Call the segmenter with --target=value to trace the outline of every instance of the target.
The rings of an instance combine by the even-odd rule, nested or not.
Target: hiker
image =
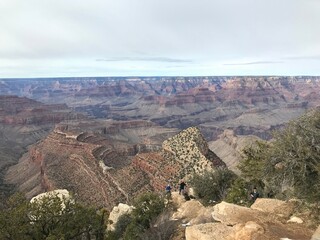
[[[259,197],[259,193],[257,191],[256,187],[254,187],[252,192],[250,194],[251,199],[253,202]]]
[[[179,194],[181,195],[182,193],[182,196],[185,192],[186,186],[186,182],[185,184],[184,180],[181,180],[179,184]]]
[[[172,189],[170,184],[167,184],[166,188],[165,186],[165,190],[166,194],[171,194],[171,191]]]

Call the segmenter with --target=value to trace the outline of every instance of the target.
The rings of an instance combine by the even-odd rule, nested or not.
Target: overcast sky
[[[320,0],[112,0],[0,0],[0,78],[13,77],[104,76],[151,76],[164,75],[168,76],[211,75],[320,75]]]

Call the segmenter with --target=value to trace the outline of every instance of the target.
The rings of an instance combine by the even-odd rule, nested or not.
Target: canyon
[[[318,93],[320,88],[320,77],[224,77],[220,77],[106,77],[30,79],[0,79],[0,95],[15,95],[36,100],[46,104],[67,104],[69,108],[89,115],[94,118],[101,118],[117,120],[147,120],[166,127],[184,129],[191,126],[198,126],[208,140],[215,140],[226,129],[233,129],[236,134],[244,135],[253,134],[265,139],[270,138],[270,132],[286,122],[302,114],[306,109],[319,106],[320,97]]]
[[[0,79],[0,133],[1,137],[0,158],[0,195],[17,190],[24,192],[29,199],[42,192],[62,188],[73,192],[80,201],[110,208],[119,202],[128,203],[139,193],[147,190],[162,191],[168,181],[175,185],[182,178],[188,177],[190,174],[225,165],[236,172],[242,148],[259,138],[271,139],[271,132],[310,109],[320,105],[320,77],[96,77],[84,78],[14,79]]]

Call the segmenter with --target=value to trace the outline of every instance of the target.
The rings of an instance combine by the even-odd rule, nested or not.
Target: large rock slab
[[[255,202],[251,205],[251,209],[257,210],[263,212],[275,214],[288,218],[293,213],[296,203],[295,201],[284,201],[276,199],[264,198],[257,198]]]
[[[199,201],[195,200],[191,200],[183,203],[181,205],[173,215],[172,218],[175,219],[180,219],[185,223],[190,222],[191,224],[195,224],[208,222],[213,221],[212,217],[211,216],[212,208],[208,209],[203,206]]]
[[[248,240],[257,239],[262,240],[269,239],[271,239],[264,235],[265,231],[263,227],[257,223],[252,221],[250,221],[244,224],[238,224],[233,228],[233,232],[225,239],[230,240]]]
[[[225,202],[221,202],[213,207],[213,209],[212,216],[214,220],[221,222],[228,225],[235,225],[239,223],[244,223],[248,221],[254,221],[258,220],[258,216],[264,215],[264,213],[256,210],[241,206]]]
[[[201,224],[187,227],[186,230],[185,235],[185,239],[188,240],[222,240],[227,238],[227,236],[231,234],[233,230],[232,231],[233,228],[229,226],[219,223],[204,223],[206,224]]]

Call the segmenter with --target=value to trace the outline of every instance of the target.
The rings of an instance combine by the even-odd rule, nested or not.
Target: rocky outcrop
[[[308,227],[300,223],[292,222],[286,222],[286,217],[277,215],[275,212],[266,212],[236,205],[224,202],[222,202],[212,207],[208,207],[205,209],[211,211],[213,219],[212,221],[203,223],[192,221],[204,212],[202,207],[198,207],[199,203],[193,203],[188,205],[191,212],[201,208],[198,215],[193,213],[193,219],[188,218],[189,222],[186,225],[185,235],[187,240],[219,239],[220,240],[245,240],[260,239],[264,240],[285,239],[310,239],[312,232]],[[265,206],[272,204],[268,199],[260,199],[260,203],[256,205]],[[284,211],[287,207],[285,202],[279,202],[273,201],[278,204],[276,205]],[[188,202],[183,202],[175,215],[176,216],[181,216],[179,210],[184,208]],[[263,206],[261,209],[266,210]]]
[[[226,130],[221,134],[220,134],[218,139],[215,141],[210,141],[209,144],[209,148],[214,152],[222,159],[223,159],[229,169],[233,170],[234,172],[239,173],[237,166],[241,158],[242,151],[245,147],[249,146],[259,139],[258,137],[250,135],[245,136],[243,135],[239,136],[235,134],[233,130]]]
[[[187,225],[193,225],[206,223],[214,221],[211,215],[212,209],[205,208],[200,202],[195,200],[185,201],[182,200],[182,196],[176,194],[179,194],[175,191],[172,195],[172,197],[174,202],[178,202],[180,201],[180,205],[178,205],[179,207],[175,213],[173,214],[172,219],[179,220],[183,223]],[[182,205],[181,203],[182,201],[183,203]]]
[[[31,203],[38,202],[43,200],[43,198],[48,198],[57,197],[61,200],[62,208],[63,210],[65,207],[65,202],[68,201],[72,201],[72,198],[68,190],[64,189],[57,189],[55,190],[51,190],[53,191],[46,192],[39,194],[31,199],[30,201]]]
[[[182,131],[178,134],[167,140],[163,142],[162,147],[165,158],[176,163],[177,164],[183,166],[184,170],[188,173],[195,172],[200,172],[206,169],[208,170],[219,166],[225,166],[224,162],[219,159],[216,155],[209,150],[208,145],[206,141],[198,128],[191,127]]]
[[[262,198],[258,198],[251,206],[250,208],[256,210],[267,213],[269,213],[288,218],[292,215],[295,209],[298,205],[299,201],[293,199],[287,202],[275,199]]]
[[[221,240],[226,239],[230,235],[232,231],[232,227],[218,223],[204,223],[206,224],[201,224],[187,227],[185,233],[185,239],[188,240]]]
[[[153,186],[157,186],[158,181],[151,182],[146,173],[131,165],[131,158],[138,153],[147,153],[161,147],[159,140],[163,139],[167,134],[172,135],[174,130],[165,129],[146,122],[144,125],[142,121],[137,125],[126,122],[113,122],[100,120],[99,121],[64,123],[57,126],[45,139],[30,147],[29,152],[22,157],[17,165],[10,167],[6,175],[6,182],[16,185],[19,190],[25,193],[29,199],[42,192],[45,192],[59,188],[65,188],[72,192],[79,201],[98,206],[110,209],[116,204],[129,202],[135,196],[141,192],[149,190],[154,190]],[[110,126],[119,128],[112,133],[107,133],[101,130]],[[147,144],[136,144],[139,142],[149,143]]]
[[[150,182],[155,190],[162,191],[169,180],[175,186],[182,177],[186,179],[192,174],[214,169],[218,167],[225,167],[225,163],[210,150],[209,150],[208,145],[199,129],[194,127],[189,128],[184,130],[163,142],[161,151],[152,153],[138,154],[134,157],[132,162],[133,166],[141,170],[147,174],[150,179]]]
[[[7,95],[3,96],[0,96],[0,173],[0,202],[3,202],[2,197],[8,194],[15,187],[3,181],[5,173],[10,166],[17,164],[22,155],[28,151],[27,147],[32,144],[47,136],[54,127],[54,125],[62,121],[67,120],[83,119],[83,114],[76,113],[69,109],[66,104],[54,104],[50,105],[41,103],[37,101],[24,97]],[[40,169],[37,167],[31,171],[36,174],[32,180],[33,183],[40,175]],[[34,193],[40,193],[37,189]],[[27,180],[24,184],[28,185]]]
[[[124,215],[130,214],[132,212],[133,208],[133,206],[130,206],[126,204],[119,203],[118,206],[115,206],[110,213],[108,220],[109,220],[108,229],[110,231],[115,231],[116,226],[120,218]]]
[[[11,183],[16,184],[22,192],[26,193],[27,197],[31,197],[42,192],[53,190],[59,188],[65,188],[74,193],[77,199],[83,202],[97,206],[104,206],[108,208],[113,207],[113,204],[119,201],[123,202],[127,202],[127,193],[123,191],[114,179],[111,174],[105,174],[99,165],[99,163],[92,153],[97,146],[93,144],[84,143],[57,133],[51,133],[48,137],[39,143],[26,155],[20,160],[19,164],[10,168],[6,176],[6,180]]]
[[[245,207],[240,206],[233,204],[222,202],[222,203],[215,205],[212,214],[213,219],[219,222],[223,223],[227,225],[235,225],[238,223],[240,223],[248,221],[257,221],[258,219],[258,212],[255,210]],[[267,215],[262,213],[260,216],[263,215]]]

